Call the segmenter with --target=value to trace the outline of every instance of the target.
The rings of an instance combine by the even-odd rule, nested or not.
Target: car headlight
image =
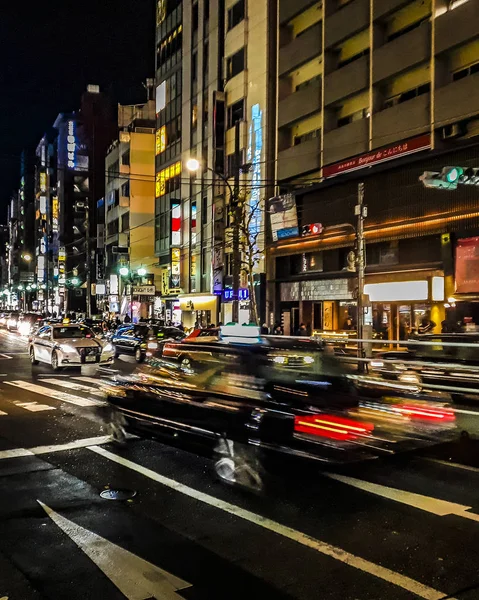
[[[314,362],[314,357],[310,356],[304,356],[303,361],[306,364],[313,364]]]
[[[157,349],[158,347],[158,343],[156,342],[148,342],[147,347],[149,349]]]
[[[371,360],[370,365],[373,368],[383,368],[384,366],[384,362],[380,360]]]
[[[31,331],[31,327],[30,324],[26,323],[22,323],[21,325],[20,323],[19,330],[20,334],[24,335],[28,335]]]
[[[286,357],[284,356],[274,356],[272,361],[278,364],[285,364],[286,362]]]
[[[114,350],[114,348],[112,344],[111,343],[107,343],[103,348],[103,352],[113,352]]]
[[[61,344],[60,347],[61,351],[67,353],[73,353],[75,352],[75,348],[73,346],[66,344]]]

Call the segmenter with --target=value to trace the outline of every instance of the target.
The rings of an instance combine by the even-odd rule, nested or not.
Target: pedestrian
[[[269,333],[269,329],[266,323],[263,323],[263,324],[260,331],[261,335],[268,335]]]
[[[280,322],[278,321],[276,321],[274,326],[273,333],[275,335],[283,335],[283,328]]]
[[[307,336],[307,330],[305,324],[302,322],[299,327],[296,333],[297,336]]]
[[[128,313],[127,313],[124,318],[124,323],[127,324],[131,323],[131,318]]]

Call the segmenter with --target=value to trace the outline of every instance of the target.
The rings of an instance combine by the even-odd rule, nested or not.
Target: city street
[[[55,374],[46,366],[30,367],[24,341],[13,334],[0,331],[0,471],[2,498],[0,505],[0,596],[1,600],[60,599],[213,599],[247,598],[367,600],[420,598],[435,600],[443,598],[478,599],[479,468],[474,443],[458,443],[418,454],[321,473],[312,469],[281,469],[271,477],[262,496],[228,487],[215,480],[210,459],[182,449],[134,438],[123,448],[111,443],[97,415],[102,401],[99,382],[109,374],[101,371],[94,378],[74,371]],[[101,499],[100,491],[120,489],[137,493],[128,500]],[[114,368],[132,372],[135,363],[117,360]],[[468,424],[477,417],[465,414]]]

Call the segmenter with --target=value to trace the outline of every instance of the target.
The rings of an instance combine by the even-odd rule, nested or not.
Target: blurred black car
[[[291,339],[259,337],[255,340],[225,340],[201,345],[201,356],[197,357],[195,370],[182,368],[176,360],[169,361],[159,356],[152,357],[132,378],[118,378],[107,390],[108,402],[112,408],[111,421],[114,433],[119,439],[124,430],[153,437],[185,437],[201,443],[209,443],[221,457],[216,464],[217,474],[226,479],[237,478],[239,469],[244,473],[244,462],[261,460],[264,454],[286,455],[323,462],[342,463],[372,458],[437,442],[452,434],[455,428],[455,415],[446,405],[393,397],[380,401],[359,396],[351,380],[338,360],[324,351],[322,344],[309,339]],[[245,470],[256,480],[255,469],[250,465]],[[192,344],[191,352],[199,352],[198,344]],[[237,456],[242,456],[242,467],[236,463]]]
[[[450,334],[442,333],[412,336],[408,341],[408,348],[403,350],[393,350],[380,353],[371,361],[370,367],[373,372],[388,380],[406,383],[415,383],[421,388],[447,392],[456,401],[464,401],[468,400],[479,401],[479,334],[475,333]]]
[[[147,356],[151,356],[155,352],[161,351],[163,344],[168,341],[184,339],[185,335],[184,332],[174,327],[160,327],[160,326],[139,323],[120,326],[113,334],[110,339],[115,348],[115,358],[123,354],[135,356],[136,362],[143,362]]]

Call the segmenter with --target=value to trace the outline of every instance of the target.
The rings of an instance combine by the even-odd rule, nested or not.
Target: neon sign
[[[242,288],[238,290],[238,299],[241,301],[245,301],[249,300],[249,290],[247,289]],[[225,289],[223,292],[223,296],[225,301],[232,301],[234,298],[234,293],[232,289]]]
[[[73,169],[76,167],[76,146],[77,148],[76,140],[76,125],[74,121],[68,121],[67,147],[67,164],[68,168]]]
[[[249,203],[250,210],[253,214],[251,219],[249,228],[251,236],[256,236],[260,233],[261,223],[260,195],[261,183],[261,161],[263,146],[262,117],[262,112],[259,104],[254,104],[251,109],[251,123],[249,127],[249,136],[247,154],[247,162],[252,164],[252,172],[251,191]]]

